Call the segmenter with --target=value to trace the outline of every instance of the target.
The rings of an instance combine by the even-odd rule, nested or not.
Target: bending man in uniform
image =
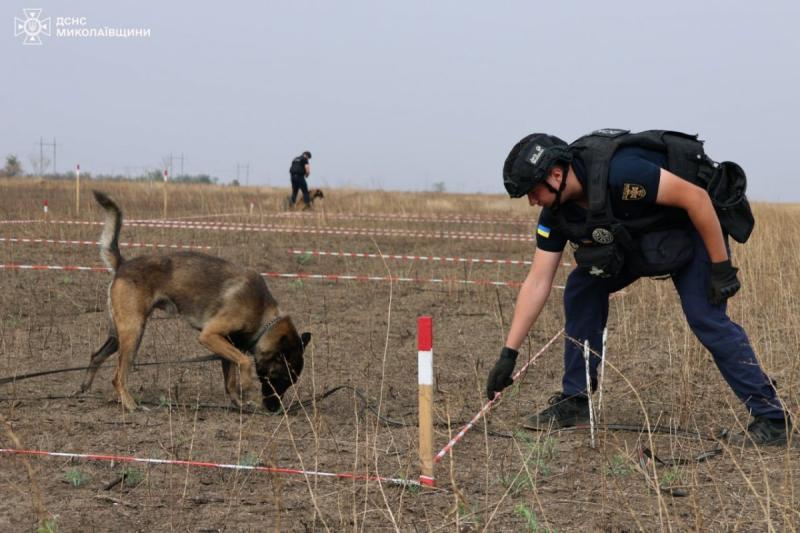
[[[311,155],[310,151],[304,151],[301,155],[293,159],[290,168],[290,174],[292,190],[290,206],[294,206],[297,198],[298,190],[303,192],[304,209],[311,209],[311,201],[306,179],[311,175],[310,163]]]
[[[732,442],[761,445],[785,445],[792,426],[791,418],[781,404],[771,381],[761,368],[744,330],[726,315],[726,300],[738,291],[737,269],[732,266],[724,233],[707,191],[667,170],[667,158],[664,152],[636,146],[622,146],[611,155],[606,166],[607,196],[612,216],[623,221],[637,221],[661,211],[682,216],[687,252],[692,252],[690,260],[670,273],[681,300],[683,311],[693,332],[712,355],[722,375],[753,417],[745,433],[728,436]],[[511,197],[527,196],[530,206],[542,206],[537,231],[537,246],[530,271],[519,292],[509,333],[499,359],[488,376],[487,393],[489,399],[512,383],[511,378],[519,348],[545,305],[567,240],[562,230],[572,222],[585,224],[589,206],[587,164],[589,153],[576,148],[555,137],[544,134],[531,134],[515,145],[506,159],[503,170],[505,185]],[[593,266],[589,269],[581,265],[569,274],[564,294],[565,317],[565,348],[562,390],[550,399],[549,407],[527,419],[523,425],[531,430],[573,426],[589,422],[585,364],[582,353],[583,340],[588,339],[593,351],[600,353],[601,336],[607,320],[610,294],[625,287],[642,275],[626,262],[613,276]],[[590,372],[592,392],[596,389],[599,357],[591,356]],[[588,239],[573,239],[576,244],[587,244]]]

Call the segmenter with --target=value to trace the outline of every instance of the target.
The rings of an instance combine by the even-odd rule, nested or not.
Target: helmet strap
[[[546,187],[551,193],[555,194],[555,201],[551,208],[552,211],[556,211],[560,208],[561,204],[561,194],[565,189],[567,180],[568,172],[569,167],[565,165],[566,166],[562,166],[563,173],[562,174],[562,179],[560,183],[558,190],[547,182],[548,181],[543,182]]]

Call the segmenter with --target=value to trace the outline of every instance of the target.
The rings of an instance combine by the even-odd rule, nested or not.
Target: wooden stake
[[[76,216],[79,216],[80,208],[80,166],[78,163],[76,166]]]
[[[432,342],[432,318],[428,316],[418,317],[418,382],[419,422],[419,452],[421,472],[419,480],[422,485],[433,487],[435,484],[433,454],[433,425],[432,416],[433,394],[433,365]]]
[[[167,218],[167,206],[168,200],[167,191],[168,175],[168,171],[165,169],[163,172],[164,187],[163,190],[163,219],[166,220]]]

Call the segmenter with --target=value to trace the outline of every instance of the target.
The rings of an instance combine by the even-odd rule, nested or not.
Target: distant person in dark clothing
[[[292,189],[291,200],[291,205],[295,204],[297,197],[298,191],[302,191],[305,209],[311,209],[311,201],[308,188],[307,181],[311,171],[309,162],[312,156],[309,151],[304,151],[301,155],[293,159],[290,168],[290,173]]]

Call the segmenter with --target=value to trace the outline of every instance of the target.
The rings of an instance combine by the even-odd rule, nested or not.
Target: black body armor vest
[[[570,145],[570,151],[584,163],[587,172],[586,193],[588,200],[587,216],[585,222],[569,222],[559,208],[553,211],[555,221],[554,228],[571,241],[579,243],[573,255],[579,267],[598,277],[614,277],[624,269],[639,276],[662,276],[674,273],[690,261],[693,255],[693,243],[689,232],[690,222],[687,214],[683,209],[660,206],[651,216],[630,220],[620,220],[613,215],[608,187],[610,161],[618,149],[629,145],[663,153],[666,157],[666,170],[707,190],[717,213],[723,230],[740,242],[745,242],[751,233],[754,222],[745,194],[746,178],[740,166],[730,162],[716,163],[707,157],[697,136],[666,130],[651,130],[633,134],[627,130],[601,129],[579,139]]]
[[[293,159],[290,168],[290,175],[305,175],[305,166],[308,160],[302,155]]]
[[[582,223],[569,222],[557,208],[554,213],[556,222],[555,227],[570,240],[579,243],[589,235],[596,244],[607,244],[618,238],[624,247],[632,237],[651,231],[683,226],[688,223],[688,217],[682,209],[663,208],[656,214],[649,217],[626,221],[619,220],[612,214],[608,188],[609,168],[611,159],[619,148],[633,146],[664,153],[666,157],[666,170],[708,191],[725,231],[739,242],[745,242],[752,230],[753,220],[745,195],[746,179],[740,167],[734,163],[717,164],[705,155],[702,142],[697,136],[668,130],[650,130],[638,133],[617,129],[600,129],[578,139],[570,145],[570,151],[582,160],[586,168],[588,208],[586,221]],[[725,174],[720,169],[739,171]]]

